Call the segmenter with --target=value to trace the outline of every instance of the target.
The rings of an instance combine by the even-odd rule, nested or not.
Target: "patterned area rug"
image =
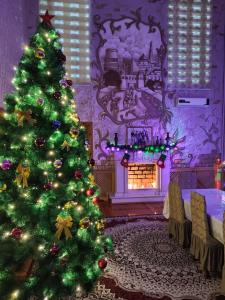
[[[162,216],[157,216],[135,217],[125,217],[109,218],[107,224],[106,233],[112,235],[114,240],[114,254],[108,256],[108,264],[104,276],[100,278],[94,291],[82,300],[111,300],[115,299],[120,300],[151,300],[158,299],[167,300],[194,299],[201,300],[224,299],[221,295],[218,299],[217,296],[220,289],[220,279],[205,279],[203,275],[199,270],[199,266],[197,262],[193,260],[188,251],[176,245],[174,241],[168,237],[167,222]]]

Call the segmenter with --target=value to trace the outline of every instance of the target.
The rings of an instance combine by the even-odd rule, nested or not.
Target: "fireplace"
[[[132,163],[128,164],[128,190],[149,189],[153,188],[157,188],[158,183],[157,176],[158,174],[157,169],[157,165],[154,163]]]
[[[165,168],[161,169],[156,163],[160,155],[161,154],[154,154],[154,156],[147,156],[143,154],[139,154],[131,153],[128,168],[123,167],[121,164],[121,160],[124,154],[118,151],[114,152],[115,176],[115,193],[111,197],[112,203],[142,202],[150,202],[163,201],[166,194],[169,182],[170,168],[170,160],[168,157],[165,163]]]

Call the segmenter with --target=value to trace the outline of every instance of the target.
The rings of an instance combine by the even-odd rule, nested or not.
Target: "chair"
[[[225,292],[225,265],[223,265],[222,274],[221,289],[224,294]],[[223,235],[224,247],[225,249],[225,212],[224,210],[223,217]],[[224,252],[224,263],[225,261],[225,250]]]
[[[169,235],[173,237],[177,242],[180,245],[184,248],[188,247],[190,246],[191,236],[191,222],[185,218],[184,208],[184,204],[182,200],[180,188],[178,184],[174,182],[170,182],[169,187]]]
[[[206,205],[204,196],[196,192],[191,192],[191,204],[192,226],[192,230],[190,251],[194,258],[200,260],[200,267],[206,274],[210,273],[213,275],[217,275],[221,276],[222,269],[223,265],[223,245],[217,240],[212,237],[209,232],[209,227],[206,210]]]

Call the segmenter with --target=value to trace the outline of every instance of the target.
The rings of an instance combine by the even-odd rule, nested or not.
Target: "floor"
[[[136,216],[158,214],[162,214],[163,208],[163,202],[157,202],[145,203],[147,202],[139,203],[132,203],[116,204],[112,204],[109,202],[101,201],[99,205],[101,210],[105,217],[126,216]]]

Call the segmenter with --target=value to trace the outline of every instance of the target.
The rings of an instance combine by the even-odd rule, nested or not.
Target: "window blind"
[[[211,0],[169,0],[168,9],[168,85],[180,87],[192,87],[207,88],[210,81],[210,62],[211,16]]]
[[[90,42],[89,29],[90,7],[90,0],[65,0],[61,1],[45,0],[40,0],[40,13],[42,14],[48,9],[49,13],[56,16],[51,20],[53,25],[60,34],[63,47],[63,51],[67,58],[66,63],[66,70],[69,76],[74,79],[75,83],[90,83]]]

